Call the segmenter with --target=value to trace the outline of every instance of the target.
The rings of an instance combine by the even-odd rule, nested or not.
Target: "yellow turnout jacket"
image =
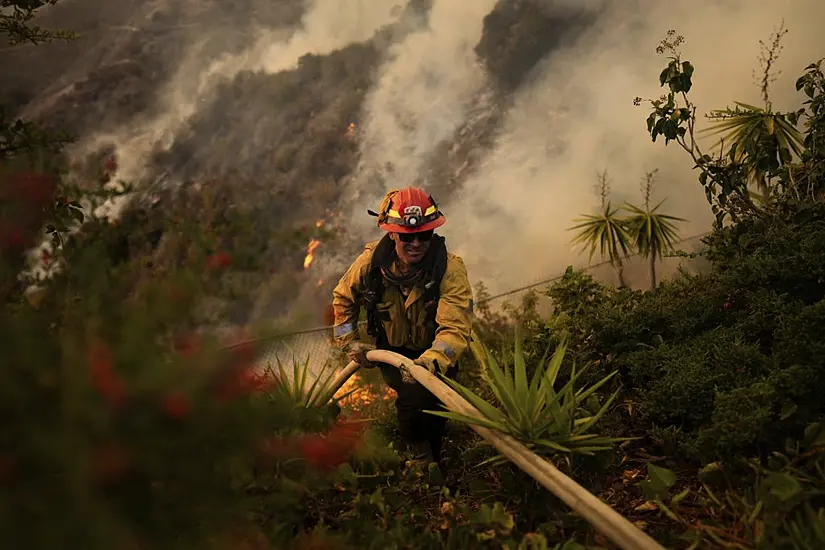
[[[465,264],[459,256],[448,252],[446,271],[440,284],[440,295],[435,315],[436,327],[428,326],[423,297],[424,291],[420,286],[415,286],[406,299],[398,287],[385,281],[383,297],[378,304],[378,310],[390,319],[382,322],[390,346],[422,351],[422,357],[436,360],[442,372],[454,365],[469,345],[472,326],[473,298]],[[374,250],[379,241],[368,244],[339,281],[333,292],[334,332],[336,342],[342,347],[358,338],[357,324],[361,306],[360,297],[366,288],[365,282]]]

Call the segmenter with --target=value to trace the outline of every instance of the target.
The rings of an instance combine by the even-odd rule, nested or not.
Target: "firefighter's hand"
[[[424,368],[433,375],[438,371],[438,365],[437,361],[423,357],[419,357],[413,361],[413,363]],[[401,368],[402,382],[409,384],[418,383],[407,370],[408,369]]]
[[[361,368],[372,368],[376,366],[376,364],[367,360],[366,353],[376,349],[375,345],[363,342],[357,342],[357,341],[348,345],[345,351],[349,359],[357,363]]]

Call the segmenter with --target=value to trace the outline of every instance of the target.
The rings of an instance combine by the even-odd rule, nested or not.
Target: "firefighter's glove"
[[[419,357],[413,361],[413,363],[424,368],[432,374],[436,374],[438,370],[438,361],[422,357]],[[415,384],[417,382],[412,376],[407,369],[401,368],[402,382],[409,384]]]
[[[372,344],[357,341],[348,345],[344,351],[345,351],[349,359],[357,363],[361,368],[372,368],[377,365],[367,359],[366,354],[369,351],[375,350],[376,346]]]

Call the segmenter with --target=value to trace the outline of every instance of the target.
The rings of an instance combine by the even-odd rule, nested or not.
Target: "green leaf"
[[[699,481],[704,484],[717,485],[723,483],[725,478],[724,471],[721,462],[712,462],[699,469],[698,476]]]
[[[617,397],[620,390],[617,389],[608,399],[597,413],[594,415],[586,422],[579,427],[579,431],[585,431],[591,428],[604,414],[612,404]]]
[[[526,365],[523,350],[523,339],[521,333],[520,325],[516,325],[516,331],[514,357],[514,378],[515,396],[520,399],[526,396],[528,384],[527,383]]]
[[[661,501],[657,499],[652,499],[658,508],[667,516],[672,520],[678,522],[679,520],[678,516],[667,506]]]
[[[576,395],[579,402],[587,400],[593,394],[606,383],[616,375],[618,374],[618,371],[614,371],[604,377],[598,382],[587,388],[583,388],[578,391]]]
[[[74,218],[77,222],[82,224],[83,223],[85,218],[84,217],[83,211],[78,209],[73,208],[69,208],[69,211]]]
[[[506,415],[467,388],[456,381],[445,377],[445,381],[460,395],[478,410],[486,418],[494,422],[502,424],[506,421]]]
[[[671,504],[675,506],[679,504],[685,498],[690,494],[690,488],[686,488],[680,492],[671,499]]]
[[[651,480],[664,487],[669,488],[675,484],[676,480],[676,476],[673,471],[656,465],[652,463],[648,463],[648,475]]]
[[[488,352],[488,373],[490,377],[489,382],[491,388],[499,402],[510,416],[518,416],[518,407],[513,397],[514,389],[511,382],[505,372],[502,371],[494,357]]]
[[[804,432],[804,440],[807,445],[813,447],[825,446],[825,423],[819,422],[808,424]]]
[[[780,414],[780,420],[785,420],[791,416],[796,412],[798,408],[796,404],[792,402],[788,402],[783,405]]]
[[[538,445],[544,446],[549,448],[555,450],[563,452],[568,453],[572,452],[572,449],[571,449],[553,441],[548,439],[539,439],[534,442]]]
[[[786,473],[772,473],[762,481],[762,487],[768,491],[768,493],[784,502],[791,500],[802,492],[802,488],[798,480],[792,476]]]
[[[675,484],[676,478],[675,473],[668,469],[657,466],[648,462],[648,480],[643,481],[638,484],[645,496],[649,500],[660,500],[666,496],[670,488]]]

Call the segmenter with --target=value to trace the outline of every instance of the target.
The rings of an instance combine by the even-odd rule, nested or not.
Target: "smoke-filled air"
[[[105,152],[117,156],[117,178],[154,193],[194,182],[229,181],[248,190],[248,199],[268,202],[267,222],[281,228],[335,223],[345,233],[334,241],[319,240],[288,256],[272,249],[273,271],[293,270],[300,292],[290,291],[288,299],[328,302],[330,289],[363,243],[381,236],[368,213],[387,189],[421,184],[431,191],[449,220],[442,230],[451,249],[464,257],[472,282],[482,281],[493,291],[504,291],[554,276],[570,264],[587,265],[588,257],[571,244],[573,219],[598,210],[597,174],[608,171],[612,203],[641,202],[640,183],[647,172],[658,169],[654,201],[665,199],[667,213],[689,220],[678,227],[683,238],[709,230],[712,218],[689,157],[675,145],[652,144],[645,127],[646,109],[633,106],[634,97],[658,98],[657,78],[664,59],[654,50],[669,28],[685,36],[682,52],[697,68],[692,96],[701,113],[740,102],[760,104],[760,46],[783,22],[787,30],[770,96],[775,108],[792,108],[800,103],[792,83],[806,64],[825,51],[825,4],[818,0],[696,0],[691,2],[625,1],[355,0],[200,2],[181,0],[100,3],[96,0],[68,0],[43,10],[38,22],[79,32],[75,42],[1,49],[2,75],[23,116],[64,125],[78,137],[69,150],[79,160]],[[258,317],[286,311],[263,302],[250,306]],[[19,69],[37,65],[37,75]]]

